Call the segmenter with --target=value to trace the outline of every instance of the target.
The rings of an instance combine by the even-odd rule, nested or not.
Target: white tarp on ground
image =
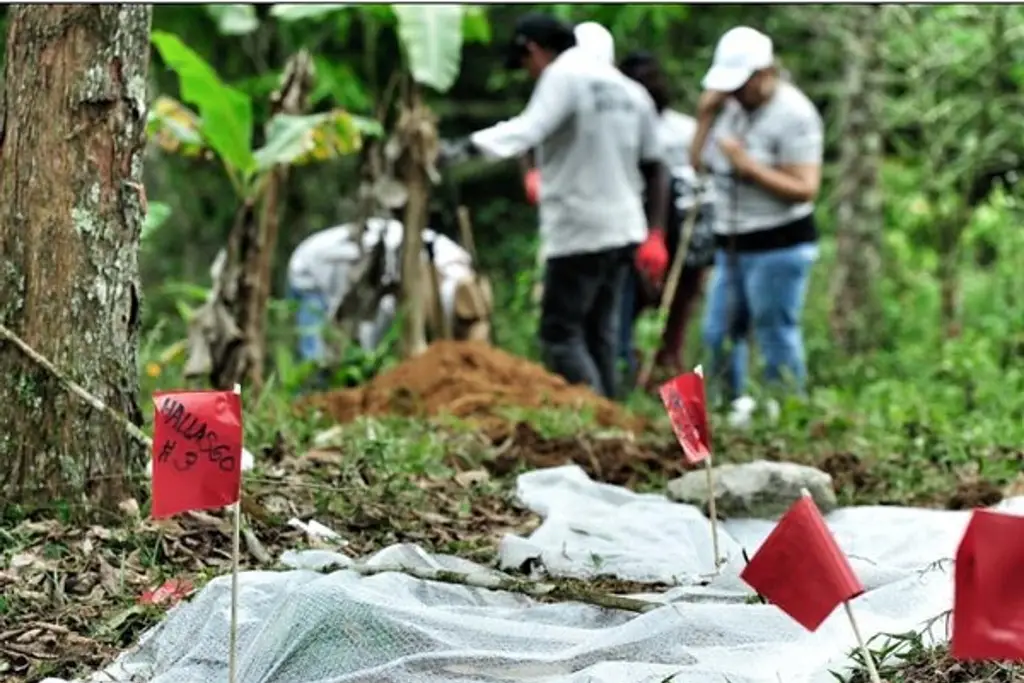
[[[244,572],[240,577],[239,680],[245,683],[438,683],[481,681],[529,681],[539,683],[707,683],[834,682],[828,670],[843,670],[855,640],[840,609],[814,634],[807,633],[773,606],[745,603],[751,593],[738,578],[743,547],[751,556],[773,525],[768,521],[736,520],[722,524],[723,547],[732,560],[708,586],[696,585],[712,566],[709,524],[696,508],[590,481],[578,467],[569,466],[527,473],[518,480],[518,497],[546,519],[530,539],[507,538],[500,548],[503,562],[517,567],[526,557],[539,555],[550,573],[560,575],[615,574],[626,579],[676,582],[680,586],[650,600],[673,600],[674,604],[640,615],[577,604],[541,604],[522,596],[425,581],[394,572],[365,577],[343,569],[326,575],[306,568],[283,572]],[[919,631],[951,604],[951,560],[968,518],[968,513],[888,507],[838,509],[827,521],[869,591],[853,604],[863,635]],[[89,681],[152,681],[156,683],[207,683],[226,680],[230,576],[211,581],[190,603],[178,607],[135,648]],[[412,546],[395,546],[377,553],[368,563],[442,568],[463,572],[483,569],[458,558],[428,555]],[[304,551],[283,558],[293,567],[309,567],[350,561],[325,551]],[[1004,509],[1024,510],[1024,498],[1002,503]],[[945,637],[942,619],[933,629],[935,638]]]

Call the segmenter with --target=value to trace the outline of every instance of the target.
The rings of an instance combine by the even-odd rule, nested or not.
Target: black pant
[[[616,360],[619,330],[622,289],[635,252],[635,245],[607,250],[548,259],[546,264],[543,301],[541,305],[540,338],[547,367],[574,384],[587,384],[597,393],[613,399],[616,391]]]

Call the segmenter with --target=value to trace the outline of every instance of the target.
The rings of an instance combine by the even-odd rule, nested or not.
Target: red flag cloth
[[[741,573],[741,578],[761,595],[811,632],[815,631],[837,606],[863,593],[864,589],[835,540],[811,497],[803,496],[785,514]]]
[[[154,424],[152,482],[152,518],[167,517],[187,511],[223,507],[237,502],[240,498],[242,435],[241,399],[238,394],[228,391],[173,391],[154,394],[156,409]]]
[[[987,510],[977,510],[973,513],[957,552],[954,567],[954,600],[951,650],[954,658],[962,660],[1001,660],[1024,661],[1024,585],[1021,580],[1024,575],[1024,545],[1019,541],[1024,535],[1024,517],[999,513]]]
[[[669,415],[673,430],[682,448],[686,462],[692,465],[699,464],[710,456],[710,433],[707,415],[704,382],[703,378],[698,372],[690,372],[678,376],[662,385],[659,389],[659,393]]]

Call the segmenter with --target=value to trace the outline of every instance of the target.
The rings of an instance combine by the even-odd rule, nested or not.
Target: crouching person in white
[[[325,329],[336,321],[343,306],[352,296],[365,299],[346,306],[356,317],[358,342],[364,350],[371,351],[378,347],[396,317],[400,279],[401,249],[404,227],[399,221],[381,218],[369,218],[363,226],[353,223],[333,227],[310,235],[293,251],[288,268],[288,297],[297,304],[298,356],[301,361],[313,362],[324,368],[330,364],[330,355],[324,335]],[[430,268],[423,268],[425,296],[420,297],[428,327],[436,331],[446,325],[456,339],[489,340],[492,297],[489,282],[476,274],[470,254],[448,237],[427,229],[423,231],[424,260],[432,257],[431,265],[438,279],[436,291]],[[436,319],[436,296],[440,296],[441,322]],[[362,232],[362,250],[357,241]],[[321,376],[318,384],[325,385],[325,378]]]

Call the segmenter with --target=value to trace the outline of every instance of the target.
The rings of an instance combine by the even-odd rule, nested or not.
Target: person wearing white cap
[[[732,398],[742,395],[746,382],[746,332],[751,326],[764,363],[764,380],[770,385],[788,382],[800,393],[805,387],[806,371],[801,319],[810,271],[818,253],[813,204],[819,191],[823,156],[823,122],[815,106],[796,86],[780,78],[770,37],[748,27],[736,27],[724,34],[716,46],[712,65],[702,81],[704,90],[698,105],[698,126],[691,153],[693,167],[710,171],[715,189],[716,267],[710,283],[703,338],[711,353],[710,364],[714,377],[726,376]],[[724,352],[727,341],[732,344],[731,357]]]

